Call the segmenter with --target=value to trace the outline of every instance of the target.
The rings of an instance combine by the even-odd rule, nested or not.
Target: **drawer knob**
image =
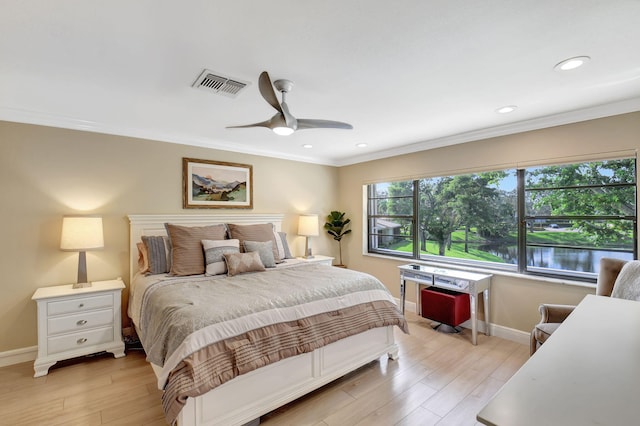
[[[85,325],[87,322],[87,320],[79,320],[78,322],[77,320],[77,325],[80,326]]]
[[[88,340],[85,338],[81,338],[77,340],[78,345],[79,344],[82,344],[86,342]]]
[[[79,306],[79,308],[83,308],[84,307],[84,303],[80,303]]]

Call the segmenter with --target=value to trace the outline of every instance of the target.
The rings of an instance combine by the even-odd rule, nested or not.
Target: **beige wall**
[[[297,214],[311,212],[323,215],[334,208],[347,211],[353,222],[353,233],[343,239],[343,261],[351,268],[372,273],[382,280],[395,295],[399,295],[398,261],[362,255],[362,185],[371,182],[547,162],[570,158],[579,160],[609,152],[636,150],[640,144],[640,112],[619,116],[426,151],[339,168],[328,167],[209,149],[92,133],[12,123],[0,122],[0,215],[3,243],[0,247],[0,259],[3,275],[0,281],[0,353],[36,345],[36,308],[30,298],[37,287],[74,282],[77,268],[77,254],[62,252],[58,249],[62,215],[81,212],[94,213],[104,216],[105,250],[87,253],[89,280],[98,280],[121,276],[128,281],[128,233],[127,214],[196,213],[181,208],[181,158],[188,157],[252,164],[254,172],[254,213],[285,213],[284,227],[295,255],[301,253],[305,241],[295,235]],[[591,289],[514,276],[496,274],[493,280],[491,323],[527,332],[538,319],[537,306],[541,302],[576,303]],[[315,252],[337,256],[337,244],[323,233],[312,242]]]
[[[399,296],[399,276],[396,266],[407,262],[362,255],[363,221],[362,184],[418,177],[444,175],[459,172],[495,169],[533,164],[541,164],[566,160],[581,160],[622,151],[636,151],[640,146],[640,112],[484,140],[410,154],[343,167],[339,168],[340,208],[348,213],[353,223],[353,233],[343,240],[343,261],[351,268],[369,272],[381,279],[395,295]],[[549,283],[541,280],[496,274],[492,280],[491,313],[491,323],[527,332],[539,319],[537,308],[540,303],[546,302],[575,304],[592,290],[588,288]],[[408,299],[415,300],[413,284],[409,284]]]
[[[298,213],[319,213],[322,219],[330,210],[337,208],[337,168],[175,144],[38,126],[0,122],[0,222],[2,226],[0,252],[2,277],[0,283],[0,352],[37,345],[36,304],[30,298],[37,287],[75,282],[77,269],[77,253],[61,252],[59,248],[62,215],[77,213],[96,213],[104,217],[105,250],[87,253],[88,280],[101,280],[122,276],[127,283],[129,275],[127,214],[191,213],[216,212],[221,210],[182,210],[182,157],[252,164],[254,175],[254,213],[286,213],[283,226],[294,254],[301,255],[304,247],[304,239],[296,236]],[[330,237],[322,233],[311,242],[316,253],[337,254],[337,247]],[[241,213],[248,210],[223,210]]]

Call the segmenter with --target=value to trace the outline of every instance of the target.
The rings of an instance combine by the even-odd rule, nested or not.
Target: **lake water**
[[[559,248],[549,247],[527,247],[527,265],[536,267],[594,273],[599,273],[599,262],[602,257],[608,257],[626,260],[633,260],[633,253],[614,251]],[[489,245],[484,245],[479,247],[480,250],[488,252],[502,258],[506,263],[513,264],[517,264],[517,246],[501,247]]]

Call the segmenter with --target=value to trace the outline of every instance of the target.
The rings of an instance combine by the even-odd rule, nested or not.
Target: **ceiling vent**
[[[216,93],[227,97],[234,98],[250,83],[236,79],[224,76],[216,72],[205,69],[193,84],[192,87]]]

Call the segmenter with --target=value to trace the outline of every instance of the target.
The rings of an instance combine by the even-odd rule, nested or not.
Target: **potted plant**
[[[327,217],[327,221],[324,225],[324,229],[332,236],[334,240],[338,241],[339,247],[339,264],[334,266],[342,267],[346,267],[342,262],[342,256],[341,243],[342,237],[351,232],[351,229],[347,229],[350,224],[350,219],[345,219],[346,212],[332,211]]]

